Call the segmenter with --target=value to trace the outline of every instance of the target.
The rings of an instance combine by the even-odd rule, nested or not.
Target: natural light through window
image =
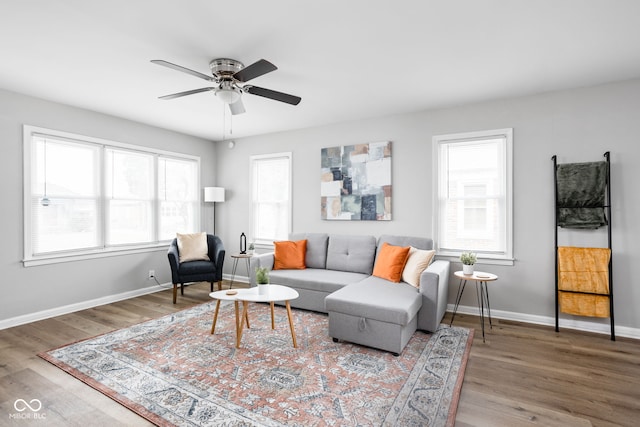
[[[252,233],[251,240],[259,244],[271,244],[276,240],[286,240],[291,229],[291,153],[277,153],[279,154],[251,156],[252,189],[251,193],[252,201]]]
[[[88,249],[97,248],[100,230],[97,225],[100,214],[100,193],[99,184],[96,178],[99,167],[99,147],[58,140],[55,141],[36,136],[33,141],[32,160],[33,167],[32,172],[33,176],[31,189],[32,231],[31,242],[34,253],[42,253],[78,249]]]
[[[99,255],[125,249],[138,249],[156,246],[173,238],[176,232],[192,232],[198,230],[199,218],[199,162],[199,158],[51,130],[24,126],[25,163],[25,265],[44,260],[68,259],[75,256]]]
[[[164,157],[158,159],[158,183],[159,187],[158,196],[160,205],[159,220],[159,240],[168,240],[175,237],[176,230],[194,230],[198,229],[196,221],[197,217],[198,197],[198,188],[192,184],[198,180],[198,163],[188,160]]]
[[[435,225],[436,246],[439,254],[457,256],[464,251],[477,252],[480,258],[493,259],[512,260],[512,193],[511,174],[512,129],[501,130],[437,136],[433,138],[436,176]]]
[[[153,206],[155,189],[153,172],[154,156],[150,154],[114,149],[106,149],[106,187],[107,215],[108,219],[106,245],[115,245],[152,242],[154,238],[153,227]]]

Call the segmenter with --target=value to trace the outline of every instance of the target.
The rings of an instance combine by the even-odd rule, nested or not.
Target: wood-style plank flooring
[[[487,330],[486,343],[482,342],[478,317],[457,314],[454,325],[475,328],[476,332],[467,368],[457,413],[456,426],[640,426],[640,341],[620,338],[613,343],[608,336],[565,330],[555,334],[553,328],[494,319],[493,330]],[[171,304],[171,290],[164,291],[0,331],[0,426],[114,426],[118,425],[139,426],[150,425],[145,420],[35,355],[40,352],[177,311],[209,300],[209,283],[200,283],[186,287],[185,296],[178,296],[178,305]],[[42,403],[39,419],[16,419],[14,404],[17,399],[39,399]],[[451,316],[447,314],[444,321],[448,322]]]

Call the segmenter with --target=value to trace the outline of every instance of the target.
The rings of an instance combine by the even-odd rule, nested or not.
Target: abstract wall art
[[[391,220],[391,202],[392,192],[391,173],[392,143],[387,141],[343,146],[330,147],[321,149],[321,218],[328,220]]]

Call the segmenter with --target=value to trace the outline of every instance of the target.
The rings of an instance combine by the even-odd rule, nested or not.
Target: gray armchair
[[[222,274],[225,255],[224,245],[219,237],[213,235],[207,234],[208,254],[210,261],[199,260],[195,261],[179,262],[179,253],[177,239],[174,238],[169,247],[168,252],[168,257],[172,273],[173,293],[173,303],[176,304],[177,294],[177,286],[180,284],[182,296],[184,293],[184,283],[206,281],[211,283],[211,291],[213,291],[213,283],[218,282],[218,290],[221,289]]]

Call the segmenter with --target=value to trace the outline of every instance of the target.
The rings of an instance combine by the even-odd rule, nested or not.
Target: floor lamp
[[[204,201],[210,203],[214,203],[213,209],[214,209],[213,233],[215,236],[215,202],[225,202],[225,189],[221,187],[204,187]]]

